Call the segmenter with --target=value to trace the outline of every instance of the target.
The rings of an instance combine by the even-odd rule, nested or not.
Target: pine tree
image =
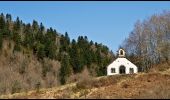
[[[40,25],[40,26],[38,31],[36,35],[36,40],[39,41],[40,41],[40,43],[44,44],[45,43],[44,38],[44,33],[43,35],[45,28],[41,22]]]
[[[69,55],[64,54],[64,57],[63,55],[61,63],[60,76],[60,80],[61,84],[65,84],[66,82],[67,77],[71,74],[71,69],[69,60],[69,58],[70,60]]]
[[[45,45],[46,56],[50,58],[51,59],[57,58],[56,57],[56,51],[57,47],[56,49],[56,43],[55,45],[56,37],[55,39],[56,35],[53,30],[52,28],[48,29],[47,30],[47,34],[46,32],[44,40],[45,42],[46,40]]]
[[[81,53],[81,49],[79,48],[77,48],[75,55],[75,68],[76,72],[81,72],[83,70],[84,64],[84,60],[83,62],[84,58],[83,60],[83,54]]]
[[[16,20],[14,23],[14,29],[12,30],[19,32],[21,27],[21,22],[18,16]]]
[[[69,49],[69,53],[71,60],[70,58],[70,63],[73,68],[74,73],[75,72],[75,68],[76,64],[75,64],[76,50],[77,50],[76,41],[73,39],[71,43],[71,47]]]
[[[62,51],[68,52],[70,43],[70,39],[67,32],[66,31],[65,35],[61,35],[60,42],[61,46],[60,44],[60,52],[64,52]]]
[[[32,29],[35,34],[38,32],[39,28],[38,22],[34,20],[33,19],[32,25]]]
[[[7,20],[3,33],[3,35],[6,39],[7,38],[11,39],[11,31],[9,30],[10,22]]]
[[[17,50],[15,51],[20,51],[21,47],[20,48],[21,44],[21,37],[20,33],[21,27],[21,23],[19,19],[19,17],[17,17],[15,24],[14,22],[13,33],[13,39],[15,42],[14,51]]]
[[[0,32],[2,33],[3,37],[8,38],[10,38],[9,23],[9,21],[5,19],[5,15],[4,17],[3,13],[1,13],[0,18]]]
[[[39,26],[37,21],[33,20],[32,25],[32,36],[33,34],[32,39],[33,37],[32,46],[33,44],[32,48],[34,49],[36,42],[37,40],[38,42],[37,38],[37,35],[39,30]]]
[[[10,14],[6,14],[6,20],[10,22],[12,21],[12,18]]]
[[[29,47],[31,47],[32,48],[34,40],[33,42],[33,36],[31,26],[30,24],[27,24],[24,30],[25,35],[24,42],[24,46]]]
[[[45,56],[45,51],[44,50],[45,46],[39,42],[38,42],[36,46],[37,46],[37,56],[39,60],[44,58]]]
[[[3,13],[1,13],[0,18],[0,31],[2,32],[4,30],[5,26],[5,19]]]
[[[67,47],[70,43],[70,39],[67,32],[65,34],[65,38],[67,45]]]
[[[93,41],[91,39],[90,44],[91,46],[94,45]]]
[[[97,64],[100,65],[101,65],[101,57],[100,50],[101,49],[97,48],[96,53],[95,52],[97,59]]]

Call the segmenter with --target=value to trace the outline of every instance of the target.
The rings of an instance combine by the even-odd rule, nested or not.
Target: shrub
[[[12,95],[14,93],[20,92],[21,88],[21,84],[16,80],[15,80],[12,86],[12,92],[11,90]]]
[[[21,48],[19,44],[15,44],[13,51],[21,51]]]
[[[35,84],[36,92],[38,93],[40,88],[41,84],[42,83],[38,82]]]
[[[23,61],[20,67],[19,68],[19,72],[20,74],[24,74],[26,71],[27,64],[26,60],[23,60]]]
[[[122,88],[128,88],[129,85],[125,83],[122,85]]]
[[[0,51],[2,48],[3,44],[3,40],[2,33],[0,33]]]
[[[93,84],[94,81],[93,80],[91,76],[90,77],[87,69],[85,69],[80,76],[78,81],[76,85],[78,89],[80,89],[91,88]]]

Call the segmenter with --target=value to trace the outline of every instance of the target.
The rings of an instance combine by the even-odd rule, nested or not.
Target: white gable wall
[[[110,64],[107,68],[107,75],[112,75],[119,74],[119,68],[121,65],[125,66],[125,72],[126,70],[125,74],[129,74],[130,72],[129,73],[130,68],[133,68],[135,74],[136,73],[138,72],[137,66],[135,65],[125,58],[117,58],[115,61]],[[115,68],[115,73],[111,73],[111,68]]]

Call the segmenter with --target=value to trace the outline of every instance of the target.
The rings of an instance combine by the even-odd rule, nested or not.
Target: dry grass
[[[0,98],[54,98],[61,99],[74,98],[72,99],[78,98],[85,99],[83,98],[102,99],[112,99],[117,98],[115,99],[134,98],[140,98],[138,99],[144,98],[142,99],[149,98],[154,99],[154,98],[158,99],[156,98],[164,99],[169,98],[170,94],[170,85],[169,87],[170,81],[170,75],[166,74],[156,73],[150,73],[146,74],[142,73],[141,74],[133,75],[121,75],[105,77],[97,78],[93,84],[90,84],[90,88],[89,85],[86,83],[81,83],[86,85],[84,86],[86,87],[79,87],[76,83],[64,85],[60,87],[51,88],[45,89],[40,89],[40,93],[36,93],[36,91],[28,92],[29,93],[14,94],[9,96],[9,95],[5,97],[6,96],[1,96]],[[99,85],[94,85],[96,84],[101,84]]]

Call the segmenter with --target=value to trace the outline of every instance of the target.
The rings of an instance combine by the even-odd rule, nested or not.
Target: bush
[[[129,85],[125,83],[122,85],[122,88],[128,88]]]
[[[3,40],[2,33],[0,33],[0,51],[2,48],[3,44]]]
[[[78,81],[76,85],[78,89],[81,89],[92,88],[94,80],[93,81],[92,77],[90,77],[87,69],[85,69],[80,76]]]
[[[7,89],[5,85],[6,84],[1,83],[0,86],[0,94],[2,94],[6,93]]]
[[[21,48],[19,44],[15,44],[13,52],[14,51],[21,51]]]
[[[21,84],[16,80],[15,80],[12,86],[12,92],[11,90],[12,95],[14,93],[20,92],[21,88]]]
[[[19,72],[20,74],[24,74],[26,71],[27,64],[26,60],[23,60],[23,61],[20,67],[19,68]]]
[[[42,83],[38,82],[35,84],[36,92],[38,93],[40,88],[41,84]]]
[[[83,80],[78,82],[76,85],[78,89],[82,89],[91,88],[92,86],[91,87],[92,83],[92,80],[88,79],[83,79]]]
[[[165,86],[161,84],[162,85],[158,85],[149,90],[147,90],[143,92],[138,96],[134,99],[169,99],[170,97],[170,91],[168,86]]]
[[[52,70],[52,64],[48,61],[44,59],[42,67],[42,76],[45,77],[46,77],[47,72],[53,71]]]

